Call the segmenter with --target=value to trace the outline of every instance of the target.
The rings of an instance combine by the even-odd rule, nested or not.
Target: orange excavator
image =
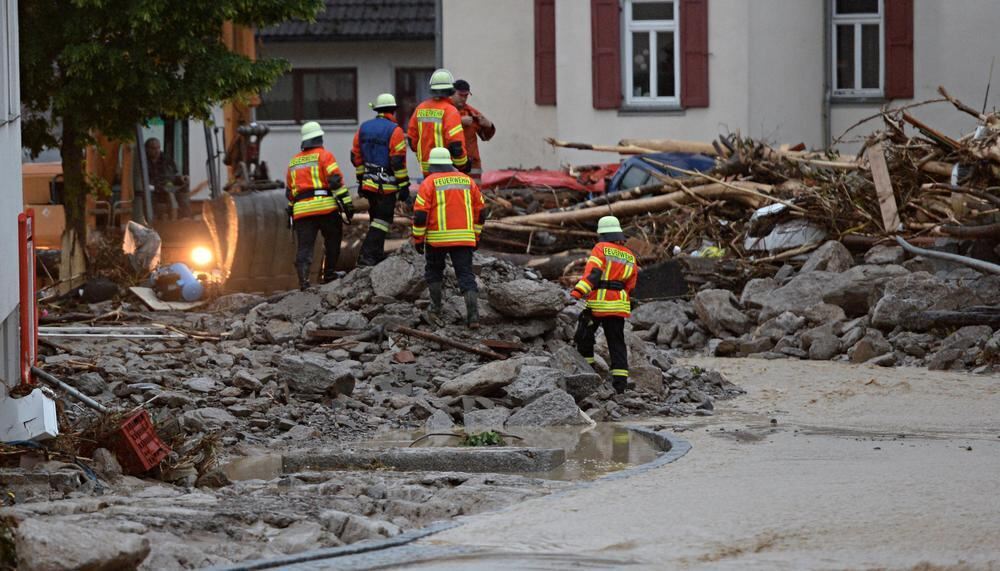
[[[259,162],[261,141],[267,133],[267,127],[253,122],[253,108],[259,101],[255,99],[248,104],[230,102],[223,107],[223,146],[217,143],[218,129],[204,125],[207,180],[192,190],[195,197],[207,188],[211,200],[192,200],[192,218],[176,220],[173,214],[155,216],[142,126],[137,126],[135,142],[113,141],[98,135],[96,144],[87,150],[86,165],[88,177],[104,181],[109,189],[114,188],[110,199],[89,197],[87,205],[87,231],[97,229],[99,218],[109,226],[124,226],[132,219],[151,225],[161,235],[161,262],[183,262],[198,270],[217,270],[222,282],[222,291],[272,291],[294,287],[297,279],[293,272],[294,246],[286,228],[284,185],[279,181],[269,180],[265,165]],[[25,206],[36,209],[38,244],[40,248],[65,249],[65,219],[59,197],[62,169],[59,163],[24,164],[23,174]],[[223,41],[230,50],[253,59],[257,56],[253,29],[226,22],[222,31]],[[219,160],[224,154],[228,183],[222,184]],[[61,280],[72,282],[73,272],[62,272]],[[68,257],[63,253],[61,266],[66,267]]]

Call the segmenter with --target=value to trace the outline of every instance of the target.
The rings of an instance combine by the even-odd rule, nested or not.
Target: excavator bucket
[[[283,189],[234,193],[222,193],[203,213],[214,246],[216,259],[220,261],[225,292],[269,292],[297,287],[294,263],[296,249],[293,233],[287,228],[286,201]]]

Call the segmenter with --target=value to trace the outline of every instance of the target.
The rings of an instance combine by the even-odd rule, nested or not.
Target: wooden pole
[[[395,332],[428,340],[474,354],[497,360],[505,360],[507,357],[496,352],[480,349],[476,347],[447,338],[404,326],[400,325],[389,325],[385,329]]]

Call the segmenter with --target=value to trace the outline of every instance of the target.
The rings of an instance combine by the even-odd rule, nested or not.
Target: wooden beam
[[[882,143],[880,142],[868,148],[866,152],[875,186],[884,229],[888,233],[896,232],[899,228],[900,222],[897,205],[893,190],[891,178],[885,159]]]

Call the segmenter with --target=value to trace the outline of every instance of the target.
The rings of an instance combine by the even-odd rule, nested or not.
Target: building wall
[[[745,52],[749,69],[747,107],[748,126],[747,135],[776,144],[802,142],[811,147],[823,147],[824,53],[824,5],[823,1],[777,0],[753,0],[753,9],[748,11],[749,39]],[[723,82],[713,84],[715,92],[729,87]],[[715,43],[710,49],[717,51],[724,48]],[[719,38],[720,45],[725,46],[725,38]]]
[[[917,101],[938,98],[937,87],[942,84],[951,94],[980,110],[983,103],[992,58],[998,54],[995,40],[996,22],[1000,21],[1000,3],[995,0],[964,0],[960,3],[941,0],[914,0],[914,100],[892,100],[893,107]],[[953,138],[972,131],[977,126],[974,118],[956,110],[948,103],[918,107],[910,113]],[[832,108],[831,134],[836,137],[857,121],[878,112],[880,103],[862,105],[834,104]],[[994,84],[991,90],[987,107],[991,109],[1000,106],[1000,64],[994,72]],[[848,134],[848,140],[867,134],[881,126],[879,121],[872,121]],[[842,146],[846,150],[857,149],[857,143]]]
[[[17,21],[17,0],[0,0],[0,260],[4,260],[4,271],[0,272],[0,380],[9,385],[17,385],[18,355],[18,312],[19,274],[17,270],[17,216],[22,210],[21,172],[20,161],[21,151]]]
[[[280,57],[289,61],[293,67],[356,67],[358,71],[357,88],[359,123],[324,123],[325,147],[333,153],[345,174],[347,183],[354,184],[353,168],[350,163],[350,151],[355,133],[360,123],[374,116],[368,105],[380,92],[394,92],[395,70],[400,67],[434,67],[434,42],[366,42],[362,43],[265,43],[259,50],[260,57]],[[267,122],[272,130],[262,144],[262,159],[268,163],[272,178],[283,179],[288,162],[299,150],[300,136],[300,124]],[[412,177],[420,177],[419,167],[411,153],[407,162]],[[192,143],[202,140],[201,126],[192,124]],[[192,167],[205,158],[198,159],[192,157]]]
[[[777,144],[802,142],[815,149],[824,147],[824,105],[827,65],[825,0],[710,0],[709,5],[709,63],[710,107],[703,109],[637,114],[616,110],[594,110],[592,104],[590,4],[582,0],[556,0],[557,107],[534,105],[534,74],[533,1],[444,0],[444,62],[458,75],[471,76],[474,101],[500,125],[495,140],[482,146],[487,168],[540,165],[552,169],[562,164],[614,160],[614,156],[562,149],[554,153],[541,141],[545,137],[610,145],[625,137],[711,140],[721,133],[738,131]],[[975,106],[981,106],[993,51],[991,40],[995,21],[1000,21],[1000,3],[993,0],[967,0],[959,8],[942,0],[915,0],[915,100],[937,98],[937,85],[945,85],[954,95]],[[974,119],[940,103],[913,111],[932,125],[955,137],[975,127]],[[877,112],[884,101],[865,103],[832,102],[829,131],[834,138],[857,120]],[[880,126],[872,121],[852,132],[850,138],[866,135]],[[991,89],[989,107],[1000,105],[1000,88]],[[847,153],[857,148],[856,143],[839,145]],[[891,101],[893,107],[913,101]]]
[[[466,79],[471,85],[470,103],[497,124],[497,133],[491,141],[479,144],[485,170],[492,170],[513,167],[551,166],[557,163],[556,153],[542,139],[547,136],[556,136],[557,107],[535,105],[534,70],[534,0],[442,0],[444,66],[455,74],[456,79]]]

